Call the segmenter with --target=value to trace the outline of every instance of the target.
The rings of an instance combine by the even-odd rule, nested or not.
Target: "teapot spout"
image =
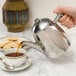
[[[41,47],[40,47],[38,43],[30,41],[24,41],[22,42],[23,46],[28,46],[32,48],[40,51],[41,52],[43,52]]]

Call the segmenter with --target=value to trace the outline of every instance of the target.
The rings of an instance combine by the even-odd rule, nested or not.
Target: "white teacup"
[[[16,49],[14,48],[11,49],[9,49],[9,50],[4,52],[4,55],[3,60],[9,65],[13,65],[11,66],[18,67],[22,65],[22,64],[26,62],[26,51],[23,49],[19,49],[18,53],[24,54],[22,55],[14,57],[16,56],[11,56],[8,54],[15,53],[16,53]]]

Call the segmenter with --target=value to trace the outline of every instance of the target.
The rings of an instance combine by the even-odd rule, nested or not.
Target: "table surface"
[[[45,55],[36,50],[32,49],[31,49],[28,51],[27,52],[28,56],[30,57],[32,61],[32,65],[28,68],[24,70],[17,72],[9,72],[3,71],[0,67],[0,75],[5,76],[76,76],[76,36],[74,35],[72,35],[71,38],[71,46],[67,52],[66,51],[65,55],[63,55],[60,57],[56,59],[49,60]],[[34,40],[32,35],[30,31],[31,30],[27,30],[19,33],[13,33],[7,32],[7,30],[5,26],[6,25],[2,25],[1,27],[0,25],[0,36],[1,38],[4,33],[7,34],[7,33],[12,35],[21,37],[26,38],[29,40]]]

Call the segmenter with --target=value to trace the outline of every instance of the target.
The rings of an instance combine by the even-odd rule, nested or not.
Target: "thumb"
[[[72,7],[60,6],[56,8],[53,12],[59,14],[57,13],[62,13],[63,14],[72,16],[72,9],[71,11]]]

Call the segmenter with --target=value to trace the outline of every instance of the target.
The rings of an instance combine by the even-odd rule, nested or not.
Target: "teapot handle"
[[[69,46],[70,44],[69,38],[68,38],[66,33],[65,32],[57,23],[59,20],[64,14],[57,14],[57,15],[54,20],[53,23],[56,28],[62,33],[63,33],[63,35],[67,41],[68,43]]]
[[[59,20],[63,15],[64,14],[57,14],[57,15],[54,20],[53,23],[54,25],[60,32],[65,33],[65,32],[57,23]]]
[[[62,14],[57,14],[57,15],[54,20],[55,23],[59,21],[59,19],[64,15]]]

